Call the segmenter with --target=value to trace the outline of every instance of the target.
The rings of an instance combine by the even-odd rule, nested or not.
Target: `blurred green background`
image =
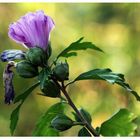
[[[54,19],[56,25],[51,34],[51,38],[53,53],[52,59],[62,50],[72,42],[84,36],[86,41],[91,41],[105,51],[105,54],[89,50],[79,52],[77,57],[73,57],[68,59],[70,66],[70,80],[74,79],[78,74],[94,68],[111,68],[113,71],[125,74],[127,82],[140,94],[140,85],[139,87],[140,79],[140,4],[110,4],[94,3],[90,4],[86,3],[76,3],[78,4],[66,3],[19,3],[17,4],[0,4],[0,52],[6,49],[19,49],[26,50],[22,46],[9,39],[7,33],[9,24],[15,21],[27,12],[41,9],[43,10]],[[70,86],[68,90],[70,95],[77,107],[83,107],[91,113],[93,119],[92,123],[94,127],[99,126],[104,121],[121,108],[127,108],[136,115],[140,115],[140,103],[136,101],[134,97],[119,86],[110,84],[100,81],[82,81]],[[21,109],[19,121],[15,134],[17,136],[28,136],[32,135],[32,131],[35,126],[36,122],[42,114],[44,112],[53,104],[59,101],[58,99],[43,97],[36,94],[40,92],[37,88],[30,97],[26,101]],[[3,70],[6,64],[0,62],[0,132],[0,136],[10,136],[9,123],[10,114],[17,105],[4,105],[4,93],[2,77]],[[20,94],[22,91],[35,82],[34,80],[24,79],[21,78],[15,74],[14,82],[16,95]],[[66,131],[60,134],[67,136],[76,135],[79,127],[75,127],[70,130]],[[71,109],[69,107],[67,111],[68,113]],[[73,116],[69,113],[70,116]]]

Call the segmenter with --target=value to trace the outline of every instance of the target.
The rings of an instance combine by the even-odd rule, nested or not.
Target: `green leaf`
[[[120,109],[117,113],[108,120],[106,121],[101,125],[100,132],[103,136],[133,136],[137,127],[136,124],[133,123],[134,118],[135,120],[135,115],[127,110],[128,109]]]
[[[95,70],[91,70],[87,72],[81,74],[73,81],[86,80],[104,80],[112,84],[116,84],[115,83],[121,86],[127,90],[128,91],[132,93],[138,101],[140,101],[140,97],[137,93],[136,91],[132,90],[130,86],[128,85],[130,84],[125,83],[124,75],[122,74],[117,73],[113,73],[110,69],[93,69]]]
[[[10,119],[11,120],[10,123],[10,129],[11,135],[13,135],[18,122],[20,108],[24,102],[25,100],[28,96],[39,84],[39,82],[33,85],[21,94],[15,98],[14,103],[16,103],[20,101],[22,102],[15,108],[11,114]]]
[[[66,57],[67,58],[72,56],[76,56],[78,54],[74,51],[84,50],[88,49],[92,49],[97,51],[104,52],[99,48],[95,46],[95,45],[90,42],[81,42],[83,39],[83,37],[81,38],[75,42],[74,42],[71,44],[65,49],[57,56],[57,60],[59,57]]]
[[[136,125],[137,123],[137,129],[135,131],[135,136],[140,136],[140,116],[136,116],[138,117],[133,121]]]
[[[63,57],[67,58],[73,56],[77,56],[77,53],[75,52],[68,52],[65,54],[63,54]]]
[[[41,117],[36,126],[36,127],[33,132],[33,136],[58,136],[59,134],[59,132],[55,129],[51,127],[51,121],[59,114],[65,113],[64,112],[64,104],[66,103],[62,102],[60,103],[58,103],[50,107],[46,113]]]
[[[16,97],[14,101],[14,103],[20,102],[18,101],[24,102],[25,100],[28,96],[39,84],[39,82],[36,83],[27,89],[21,94]]]
[[[12,113],[10,119],[11,120],[10,125],[10,129],[11,135],[13,135],[15,128],[16,128],[19,117],[19,112],[21,105],[20,103]]]
[[[79,133],[78,131],[78,136],[83,137],[91,137],[91,135],[85,127],[81,128],[83,129],[80,129]]]

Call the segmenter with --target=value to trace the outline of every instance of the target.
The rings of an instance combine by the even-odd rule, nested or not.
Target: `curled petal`
[[[14,63],[13,62],[9,62],[6,67],[3,74],[3,78],[5,91],[5,102],[6,104],[10,104],[13,100],[15,95],[14,93],[14,89],[13,84],[12,82],[14,73],[13,72],[11,69],[14,65]]]
[[[21,59],[25,59],[25,52],[24,52],[20,50],[6,50],[4,51],[3,51],[0,57],[3,62],[14,61],[12,60]]]

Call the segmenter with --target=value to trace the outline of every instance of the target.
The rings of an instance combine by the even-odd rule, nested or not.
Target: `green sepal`
[[[47,47],[47,57],[49,60],[50,55],[51,57],[52,51],[51,43],[50,41]]]
[[[52,127],[58,130],[59,131],[64,131],[70,129],[74,124],[73,120],[70,119],[70,118],[63,114],[60,114],[56,116],[51,122]]]
[[[34,65],[43,67],[47,65],[47,62],[48,58],[47,54],[43,49],[38,47],[33,47],[35,48],[31,48],[27,51],[26,55],[26,59],[31,63]]]
[[[16,70],[18,74],[22,77],[27,78],[32,78],[38,75],[39,73],[38,72],[38,68],[27,61],[25,60],[23,61],[21,61],[16,64]]]

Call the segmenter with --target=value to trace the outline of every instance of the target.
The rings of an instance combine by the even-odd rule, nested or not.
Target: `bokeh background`
[[[69,3],[22,3],[16,4],[0,4],[0,52],[6,49],[20,49],[25,50],[22,46],[9,39],[7,33],[9,24],[15,21],[27,12],[41,9],[43,10],[54,19],[56,26],[51,35],[51,41],[53,50],[52,61],[55,56],[72,42],[83,36],[85,37],[85,41],[91,41],[106,52],[104,53],[97,52],[90,50],[84,51],[80,51],[77,57],[73,57],[68,59],[70,66],[70,80],[74,79],[78,74],[94,68],[111,68],[113,71],[125,74],[127,82],[140,94],[140,85],[139,87],[140,79],[140,4],[112,4],[94,3],[90,4],[86,3],[79,3],[75,4]],[[68,90],[70,95],[77,107],[83,107],[89,111],[92,116],[93,121],[92,123],[94,127],[99,126],[104,121],[121,108],[127,108],[136,115],[140,115],[140,105],[131,94],[127,92],[122,88],[116,85],[111,85],[102,81],[82,81],[70,86]],[[30,97],[25,102],[21,109],[19,121],[15,134],[17,136],[31,136],[36,123],[40,116],[53,104],[59,101],[58,99],[43,97],[36,94],[40,92],[37,88]],[[1,62],[0,65],[0,136],[10,136],[9,126],[10,120],[9,120],[11,112],[18,105],[4,105],[4,93],[2,75],[4,68],[6,64]],[[14,82],[16,95],[18,95],[33,83],[36,82],[33,80],[20,78],[19,76],[15,74]],[[67,136],[76,135],[79,127],[75,127],[60,134],[63,136]],[[67,113],[72,109],[67,108]],[[68,115],[73,116],[69,112]],[[136,135],[140,135],[139,131]]]

